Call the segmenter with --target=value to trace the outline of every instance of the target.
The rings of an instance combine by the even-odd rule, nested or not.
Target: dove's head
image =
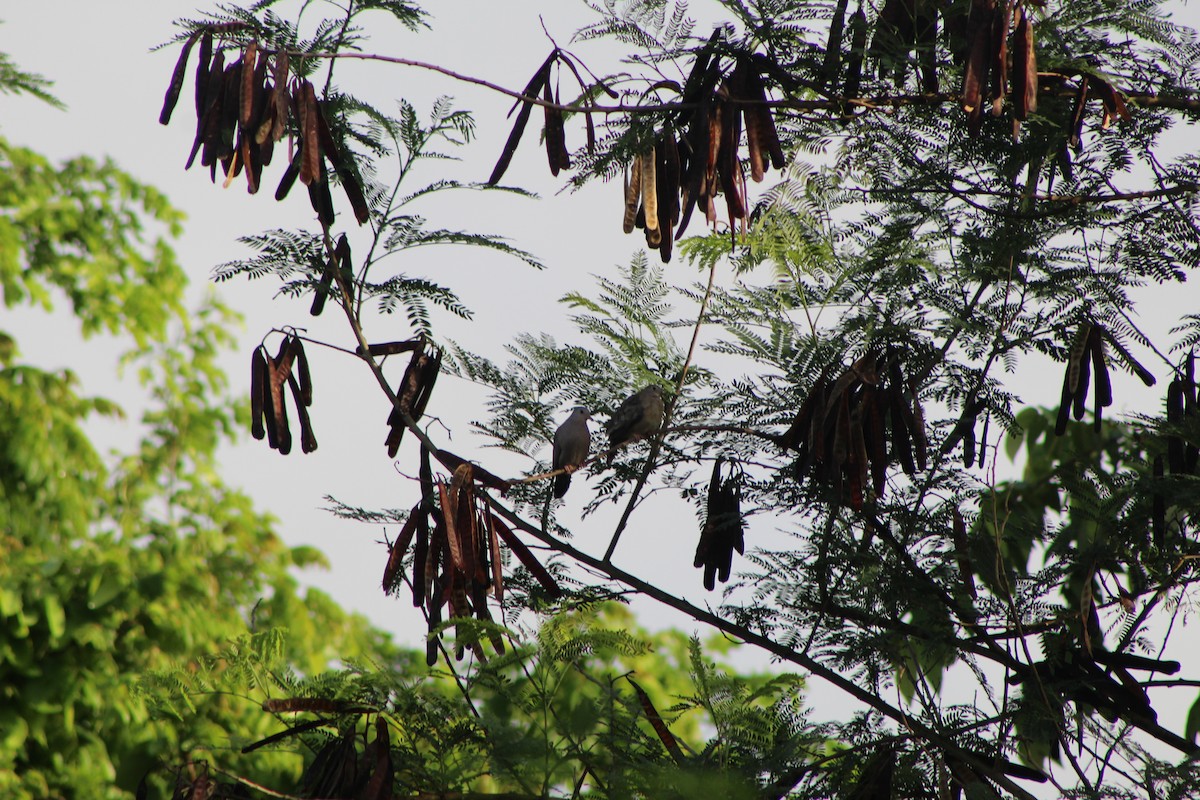
[[[572,411],[572,416],[578,418],[585,420],[589,420],[593,417],[587,408],[583,406],[577,406]]]

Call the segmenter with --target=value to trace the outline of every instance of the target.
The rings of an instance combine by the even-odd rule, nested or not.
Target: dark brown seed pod
[[[864,422],[864,441],[870,463],[872,486],[876,498],[881,498],[885,493],[888,463],[885,418],[882,393],[878,387],[869,386],[864,389],[861,400],[862,411]]]
[[[334,168],[340,182],[359,224],[364,224],[369,218],[369,209],[360,184],[347,155],[334,138],[323,109],[320,103],[315,103],[315,110],[320,149],[324,156]]]
[[[845,18],[848,8],[848,0],[838,0],[830,22],[830,27],[820,73],[821,83],[829,93],[836,93],[836,85],[840,72],[841,49],[845,26]]]
[[[1151,523],[1153,540],[1156,546],[1161,549],[1165,544],[1166,522],[1165,516],[1166,512],[1165,498],[1162,493],[1162,479],[1164,475],[1164,463],[1161,455],[1156,455],[1153,460],[1152,474],[1153,478]]]
[[[251,377],[251,419],[252,423],[251,432],[254,439],[261,440],[265,437],[264,416],[264,388],[268,379],[266,358],[261,347],[255,348],[252,354]]]
[[[200,49],[198,55],[198,60],[194,78],[194,96],[197,121],[203,116],[206,108],[206,94],[208,87],[209,68],[212,57],[212,48],[213,38],[211,30],[205,30],[200,39]]]
[[[189,55],[200,34],[194,32],[185,42],[174,68],[165,96],[159,119],[160,124],[167,125],[181,92],[185,76]]]
[[[912,418],[910,424],[910,432],[913,439],[916,465],[922,472],[927,468],[928,446],[928,441],[925,429],[925,419],[916,381],[911,376],[908,383],[912,402]]]
[[[851,46],[847,64],[846,76],[842,93],[845,98],[857,98],[860,92],[863,60],[867,45],[868,23],[861,3],[851,18],[850,24]]]
[[[321,179],[322,170],[320,148],[320,138],[315,90],[311,82],[306,80],[301,82],[293,96],[299,116],[301,132],[300,152],[301,156],[300,171],[299,175],[301,182],[308,186]]]
[[[915,474],[917,469],[912,450],[912,435],[908,428],[908,416],[905,412],[902,391],[900,387],[889,382],[886,392],[889,408],[889,413],[892,431],[892,454],[896,458],[905,474],[911,475]]]
[[[332,289],[333,279],[336,269],[335,260],[332,259],[323,266],[321,277],[314,291],[314,295],[310,310],[310,316],[318,316],[322,313],[327,299]],[[323,265],[315,264],[313,266],[319,268]]]
[[[265,77],[265,71],[259,71],[257,42],[251,42],[244,50],[242,58],[241,81],[239,89],[239,125],[243,132],[243,136],[248,136],[255,112],[254,103],[257,88],[255,82],[256,77],[261,78]]]
[[[1069,351],[1068,368],[1068,387],[1073,397],[1079,393],[1080,376],[1088,349],[1092,327],[1091,323],[1084,321],[1077,330]]]
[[[518,101],[520,106],[514,125],[505,144],[501,154],[487,182],[490,185],[495,185],[502,177],[509,165],[521,138],[530,115],[533,103],[528,101]],[[549,79],[551,66],[560,55],[556,47],[531,78],[523,92],[524,97],[536,98]]]
[[[368,350],[371,355],[378,357],[398,354],[405,352],[409,352],[420,347],[423,340],[418,338],[409,340],[381,343],[373,343],[368,346]]]
[[[418,608],[423,605],[427,587],[426,564],[429,554],[429,545],[431,534],[429,523],[430,516],[435,512],[423,500],[421,505],[424,512],[417,518],[412,568],[413,606]]]
[[[1086,74],[1081,76],[1069,128],[1068,145],[1077,152],[1082,149],[1082,127],[1089,87],[1089,78]]]
[[[1123,344],[1106,328],[1102,328],[1101,331],[1104,337],[1113,348],[1114,352],[1120,357],[1122,361],[1147,387],[1154,386],[1156,381],[1152,373],[1137,361]]]
[[[1166,400],[1166,420],[1169,427],[1167,435],[1168,456],[1167,465],[1172,475],[1184,474],[1187,470],[1184,443],[1183,438],[1179,435],[1178,426],[1183,422],[1185,406],[1184,395],[1184,382],[1177,377],[1169,383]]]
[[[639,702],[647,719],[650,723],[656,734],[675,763],[682,765],[686,759],[676,739],[671,732],[653,704],[648,694],[627,674],[626,679],[633,687],[638,697]]]
[[[275,201],[281,201],[287,196],[299,175],[300,169],[301,154],[298,151],[284,172],[275,193]]]
[[[283,386],[290,376],[293,359],[293,354],[290,344],[290,337],[285,337],[276,356],[268,362],[269,387],[271,399],[272,417],[276,427],[275,449],[284,456],[290,453],[292,441],[286,409],[286,403]]]
[[[492,525],[496,532],[522,564],[526,567],[552,598],[558,598],[562,596],[562,591],[553,577],[530,551],[499,517],[492,514]]]
[[[976,451],[976,438],[974,428],[974,421],[964,429],[963,436],[963,466],[967,468],[974,466]]]
[[[1017,120],[1026,120],[1030,114],[1035,113],[1037,108],[1038,80],[1033,28],[1028,10],[1023,4],[1017,11],[1018,17],[1013,44],[1013,65],[1014,69],[1012,79],[1013,86],[1014,116]]]
[[[918,66],[921,78],[922,91],[928,94],[937,94],[939,90],[937,71],[937,14],[933,3],[917,1],[914,16],[914,29]]]
[[[991,415],[990,411],[985,416],[984,423],[978,449],[978,457],[977,466],[982,469],[986,466],[986,458]]]
[[[305,454],[313,452],[319,447],[311,425],[311,421],[306,407],[302,400],[302,392],[295,374],[291,372],[288,376],[288,382],[296,408],[301,431],[301,452]]]
[[[312,388],[311,375],[307,358],[302,341],[298,336],[292,336],[291,345],[299,383],[300,396],[303,406],[308,407],[312,405]]]
[[[274,141],[279,141],[284,135],[291,110],[290,95],[288,90],[289,76],[289,58],[286,51],[280,50],[275,54],[272,72],[273,91],[271,97],[271,103],[274,109],[272,114],[273,124],[269,138]]]
[[[311,206],[316,214],[319,221],[326,229],[333,226],[335,219],[335,215],[325,161],[319,158],[317,178],[307,187]],[[303,175],[303,162],[301,171]]]
[[[217,51],[207,69],[203,97],[204,108],[202,113],[198,115],[196,132],[192,147],[185,165],[185,170],[191,167],[204,146],[207,139],[215,137],[220,126],[220,110],[224,71],[224,55],[222,51]],[[206,166],[211,162],[206,162],[202,154],[202,165]]]
[[[1086,397],[1090,384],[1091,362],[1089,355],[1086,350],[1080,360],[1078,372],[1078,386],[1072,393],[1073,403],[1072,414],[1075,420],[1081,420],[1084,416],[1086,405]]]
[[[389,595],[397,594],[402,583],[403,576],[402,571],[403,559],[416,533],[418,525],[418,518],[425,514],[420,503],[413,507],[395,540],[389,547],[389,556],[382,580],[382,587],[385,593]]]
[[[984,94],[989,84],[989,72],[993,62],[991,49],[993,42],[991,31],[993,12],[986,0],[973,0],[970,14],[967,23],[967,39],[969,43],[961,93],[961,104],[968,117],[968,129],[971,135],[977,135],[982,125],[982,108],[984,101]]]
[[[668,130],[661,138],[656,150],[658,160],[657,169],[657,204],[662,235],[659,251],[663,263],[669,262],[672,253],[674,228],[679,219],[679,191],[680,169],[678,147],[673,132]]]
[[[974,580],[972,561],[971,561],[965,521],[959,510],[955,507],[952,511],[952,537],[961,580],[968,595],[973,599],[977,598],[977,591]]]
[[[543,136],[550,169],[553,176],[557,176],[561,170],[570,168],[570,159],[565,143],[565,129],[563,112],[559,109],[548,106],[543,106],[544,116],[544,127]],[[549,103],[558,103],[549,81],[543,85],[543,99]]]
[[[1073,401],[1073,395],[1070,389],[1069,380],[1069,371],[1064,371],[1063,385],[1060,398],[1060,407],[1056,418],[1055,433],[1058,437],[1064,435],[1068,425],[1070,413]]]
[[[1008,74],[1009,64],[1007,43],[1011,20],[1012,5],[1006,0],[1001,0],[995,4],[991,33],[992,39],[991,52],[992,64],[990,70],[990,93],[993,100],[992,114],[999,117],[1008,88]]]

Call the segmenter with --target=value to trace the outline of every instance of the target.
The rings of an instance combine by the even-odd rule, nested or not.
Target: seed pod
[[[318,446],[305,403],[303,401],[303,395],[295,374],[291,372],[288,376],[288,382],[297,410],[298,418],[301,429],[301,451],[305,454],[315,451]]]
[[[165,125],[169,123],[171,115],[180,95],[186,71],[187,63],[191,50],[198,38],[199,33],[193,33],[185,42],[174,68],[159,117],[160,124]]]
[[[250,388],[252,426],[251,430],[253,438],[260,441],[265,437],[264,418],[264,388],[267,377],[267,364],[261,346],[255,348],[252,354],[251,377],[251,390]]]
[[[866,45],[868,26],[867,18],[860,3],[850,21],[851,47],[847,67],[846,78],[843,88],[843,96],[847,98],[857,98],[860,92],[861,82],[862,66]]]
[[[315,90],[311,82],[304,80],[293,95],[300,122],[301,134],[300,152],[301,156],[299,179],[307,186],[311,186],[315,181],[319,181],[322,170]]]
[[[561,169],[569,169],[571,165],[569,155],[565,143],[565,136],[564,117],[561,109],[543,106],[545,123],[544,130],[544,139],[550,168],[552,175],[557,176]],[[557,98],[553,94],[549,81],[544,84],[543,97],[547,102],[558,103]]]
[[[1168,387],[1166,402],[1166,420],[1169,426],[1167,435],[1168,455],[1167,463],[1171,474],[1176,475],[1186,473],[1186,460],[1183,440],[1179,433],[1178,426],[1182,423],[1184,416],[1184,385],[1182,380],[1176,378],[1171,381]]]
[[[1013,51],[1013,83],[1014,117],[1018,120],[1026,120],[1030,114],[1036,112],[1038,89],[1037,69],[1033,27],[1028,10],[1023,4],[1018,10],[1018,20],[1014,36]]]
[[[258,46],[257,42],[251,42],[246,48],[242,57],[241,79],[239,95],[239,124],[245,136],[253,120],[254,108],[254,100],[256,91],[255,76],[263,77],[266,73],[258,71],[259,66],[257,62]]]
[[[651,146],[649,150],[641,154],[641,200],[645,215],[645,227],[648,232],[659,230],[659,222],[657,196],[655,147]]]
[[[961,579],[968,595],[973,599],[977,599],[977,592],[974,580],[972,561],[971,561],[965,521],[958,508],[952,508],[952,538]]]
[[[623,230],[627,235],[633,231],[637,215],[641,190],[641,174],[642,162],[640,156],[635,156],[631,162],[627,179],[624,188],[624,209]]]
[[[533,103],[519,100],[520,106],[514,125],[497,162],[487,182],[490,185],[495,185],[503,175],[510,163],[530,115]],[[522,93],[527,97],[536,98],[549,78],[551,67],[560,54],[556,48],[534,74]]]
[[[335,216],[327,172],[324,160],[319,158],[317,177],[308,187],[310,203],[320,222],[326,229],[334,224]],[[301,173],[303,175],[303,162]]]
[[[1107,328],[1102,328],[1101,332],[1104,337],[1112,346],[1114,350],[1128,368],[1148,387],[1155,385],[1156,381],[1152,373],[1139,363],[1117,338]]]
[[[1088,321],[1081,323],[1072,342],[1069,353],[1068,368],[1068,387],[1073,397],[1079,393],[1078,389],[1084,360],[1088,353],[1088,348],[1092,326]]]
[[[275,193],[275,201],[282,201],[287,195],[291,189],[299,175],[300,169],[301,155],[298,151],[284,172]]]
[[[992,65],[990,69],[991,93],[993,99],[992,116],[1000,115],[1008,88],[1008,53],[1007,44],[1008,34],[1011,23],[1011,4],[1006,0],[1001,0],[995,4],[991,31],[992,41],[991,51]]]
[[[1089,76],[1085,75],[1081,76],[1069,128],[1068,145],[1077,152],[1082,149],[1082,126],[1089,86]]]
[[[1090,371],[1091,361],[1086,350],[1079,363],[1078,376],[1078,388],[1072,393],[1073,401],[1073,417],[1077,422],[1083,418],[1086,405],[1086,397],[1090,382]]]
[[[562,596],[562,591],[553,577],[524,544],[497,516],[492,514],[492,524],[498,535],[508,546],[513,553],[538,581],[551,597],[556,599]]]
[[[203,112],[198,115],[196,132],[191,151],[185,165],[185,170],[190,168],[207,140],[216,136],[219,129],[221,113],[220,109],[224,70],[224,55],[222,51],[218,51],[207,68],[203,93]],[[201,164],[206,167],[208,163],[202,154]]]
[[[210,63],[212,58],[212,48],[213,38],[211,30],[205,30],[200,39],[200,49],[194,79],[194,95],[196,115],[198,122],[203,115],[207,106],[207,95]]]
[[[1152,534],[1155,545],[1161,549],[1165,544],[1166,523],[1165,514],[1166,510],[1165,499],[1162,493],[1162,479],[1164,475],[1164,466],[1162,456],[1156,455],[1153,461],[1152,484],[1153,488],[1152,511]]]

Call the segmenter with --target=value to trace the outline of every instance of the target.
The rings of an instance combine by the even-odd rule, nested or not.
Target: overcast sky
[[[69,110],[57,111],[28,98],[0,95],[0,134],[58,160],[81,153],[112,157],[121,167],[161,189],[190,218],[176,248],[198,292],[206,288],[212,267],[248,254],[235,239],[271,227],[301,227],[313,218],[304,191],[295,191],[280,204],[267,191],[248,197],[240,180],[227,190],[212,186],[200,169],[182,170],[191,139],[190,76],[171,126],[157,125],[160,102],[179,48],[149,52],[174,34],[173,19],[195,14],[194,0],[125,0],[116,3],[6,2],[0,13],[0,50],[9,53],[19,67],[47,76]],[[420,646],[425,627],[407,601],[385,598],[378,587],[386,557],[378,528],[339,522],[321,510],[325,493],[364,507],[408,508],[417,492],[396,470],[383,445],[388,407],[367,371],[350,359],[309,348],[316,389],[312,416],[320,447],[317,454],[282,457],[248,437],[222,455],[228,477],[281,519],[280,533],[291,544],[314,544],[329,555],[331,570],[302,576],[412,646]],[[620,188],[598,184],[574,196],[553,196],[562,183],[551,180],[537,139],[537,114],[505,180],[536,190],[549,198],[539,202],[476,195],[428,209],[435,225],[504,234],[545,261],[549,269],[537,274],[515,260],[465,249],[419,250],[402,268],[451,284],[478,315],[470,326],[449,321],[440,331],[500,358],[502,344],[522,330],[569,337],[568,311],[554,301],[568,291],[591,292],[593,272],[610,275],[637,250],[638,241],[620,234]],[[565,44],[583,16],[582,3],[444,0],[425,4],[437,13],[432,31],[413,34],[389,24],[371,28],[371,52],[425,60],[511,87],[522,87],[550,49],[537,14],[557,41]],[[479,137],[460,164],[445,164],[447,174],[466,180],[485,180],[509,128],[507,98],[424,71],[381,63],[339,64],[336,82],[388,109],[404,96],[423,114],[435,96],[448,93],[477,114]],[[694,520],[642,515],[625,536],[614,561],[705,604],[719,598],[706,596],[690,563],[697,534]],[[310,334],[343,344],[349,341],[340,315],[328,312],[315,323],[307,314],[308,303],[275,299],[276,283],[237,281],[222,284],[218,291],[247,316],[238,352],[227,360],[236,391],[248,391],[248,354],[271,326],[308,325]],[[23,314],[19,340],[30,361],[72,368],[82,376],[86,391],[123,399],[137,394],[113,376],[114,344],[102,341],[66,350],[63,331]],[[523,463],[474,448],[467,430],[483,396],[468,384],[445,378],[438,383],[433,404],[453,435],[447,446],[516,472]],[[1021,390],[1029,402],[1056,403],[1061,367],[1022,362]],[[613,50],[577,47],[601,74],[617,68]],[[401,339],[411,335],[402,317],[374,327],[371,340]],[[107,443],[129,445],[137,433],[132,423],[103,427]],[[610,526],[586,528],[577,543],[602,553]],[[589,485],[586,475],[574,481],[564,515],[577,514]],[[407,442],[397,463],[415,471],[415,443]],[[641,609],[654,624],[681,623],[675,616]],[[672,277],[689,281],[695,276],[686,266],[672,263]],[[265,175],[263,185],[273,188],[281,167],[276,163]],[[582,132],[568,128],[568,143],[578,147]],[[1194,6],[1180,12],[1199,24]]]

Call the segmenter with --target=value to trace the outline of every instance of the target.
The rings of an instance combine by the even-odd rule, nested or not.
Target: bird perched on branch
[[[554,477],[554,496],[561,499],[569,488],[572,472],[579,467],[587,460],[590,449],[591,435],[586,421],[592,417],[587,409],[581,406],[575,408],[564,422],[557,429],[553,438],[552,465],[554,470],[563,469],[567,471]]]
[[[664,413],[664,401],[662,388],[652,383],[625,399],[613,414],[606,424],[610,448],[615,449],[628,443],[634,442],[652,435],[661,427]]]

